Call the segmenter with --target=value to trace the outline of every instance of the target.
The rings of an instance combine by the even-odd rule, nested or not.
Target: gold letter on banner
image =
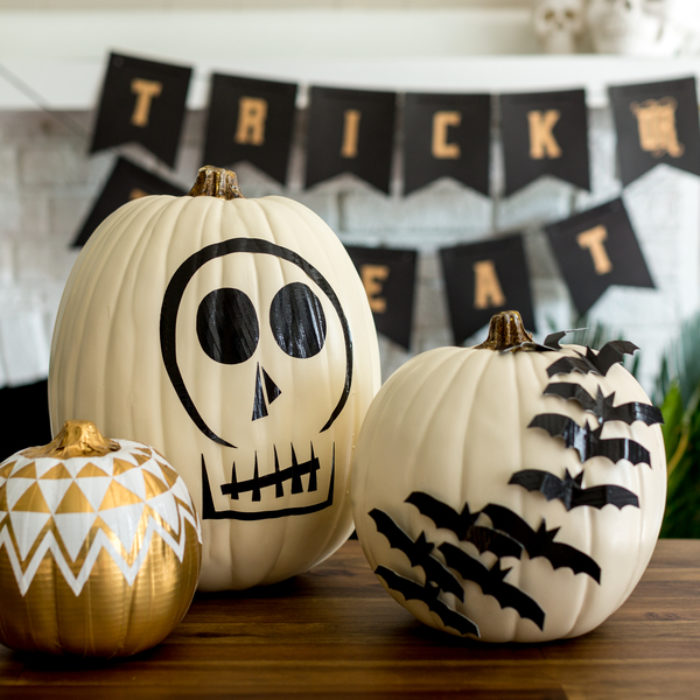
[[[161,82],[136,78],[131,81],[131,91],[137,95],[135,106],[131,118],[131,123],[136,126],[145,128],[148,124],[152,99],[160,95],[163,87]]]
[[[651,153],[655,157],[661,157],[666,153],[675,158],[680,157],[684,152],[684,146],[678,143],[675,116],[677,105],[675,98],[664,98],[660,100],[649,99],[641,103],[633,103],[629,106],[637,119],[640,145],[641,149]]]
[[[456,111],[437,111],[433,117],[432,148],[432,156],[439,159],[458,159],[460,156],[460,148],[459,144],[447,142],[447,131],[450,126],[459,126],[461,122],[461,113]]]
[[[361,114],[359,110],[352,109],[344,111],[344,122],[343,137],[341,151],[341,156],[347,158],[353,158],[357,157],[359,129]]]
[[[384,313],[386,310],[386,299],[378,295],[382,293],[382,282],[386,280],[390,273],[389,267],[385,265],[376,265],[366,264],[361,266],[361,277],[367,296],[371,310],[377,313]]]
[[[613,267],[603,243],[607,237],[607,230],[603,225],[599,225],[577,235],[577,242],[582,249],[588,249],[592,258],[595,271],[598,275],[606,274],[612,271]]]
[[[239,110],[237,128],[234,139],[237,144],[246,144],[258,146],[263,145],[265,140],[265,124],[267,115],[268,105],[267,101],[262,98],[246,97],[241,97],[239,101]]]
[[[506,301],[495,268],[493,260],[476,261],[473,265],[475,280],[474,308],[479,309],[485,309],[489,307],[499,307],[504,305]]]
[[[561,157],[562,153],[561,149],[552,134],[552,130],[558,121],[561,115],[558,110],[549,110],[545,112],[533,110],[528,113],[529,130],[530,140],[530,158],[540,160],[547,157],[553,159]]]

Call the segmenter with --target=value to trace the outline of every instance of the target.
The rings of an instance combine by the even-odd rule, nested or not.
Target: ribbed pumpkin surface
[[[450,571],[463,586],[464,601],[441,591],[439,600],[477,623],[481,639],[489,641],[539,641],[582,634],[598,625],[622,604],[641,577],[655,546],[664,507],[666,475],[663,441],[659,425],[605,421],[602,438],[631,438],[651,452],[651,465],[596,456],[582,462],[575,449],[541,428],[528,426],[537,414],[555,413],[572,418],[579,425],[597,426],[593,415],[575,401],[542,394],[549,382],[578,382],[594,396],[599,386],[605,395],[615,392],[614,405],[633,401],[650,403],[642,388],[621,365],[613,365],[606,375],[571,373],[548,377],[546,369],[562,356],[576,356],[572,345],[555,352],[497,352],[486,349],[442,348],[426,352],[405,364],[385,383],[370,408],[357,447],[351,490],[358,535],[372,569],[383,566],[423,586],[427,575],[381,533],[370,512],[377,508],[387,514],[415,542],[422,533],[434,547],[430,554],[444,564],[445,557],[438,547],[445,542],[456,546],[488,568],[511,569],[503,578],[537,603],[544,613],[542,628],[512,607],[502,606],[476,582]],[[553,564],[546,556],[498,556],[461,540],[452,530],[438,526],[407,499],[413,492],[425,493],[460,513],[465,505],[475,514],[493,503],[508,508],[536,531],[545,522],[547,531],[558,528],[552,539],[576,548],[600,566],[600,583],[589,574]],[[518,471],[543,470],[563,479],[567,468],[574,478],[583,470],[583,488],[612,483],[637,494],[639,506],[576,506],[567,511],[563,501],[509,482]],[[395,590],[390,593],[424,623],[444,630],[447,626],[419,599],[408,600]],[[492,527],[491,519],[482,512],[474,524]]]
[[[207,196],[187,197],[152,196],[124,205],[101,224],[81,253],[68,280],[59,309],[52,346],[49,386],[52,426],[74,417],[93,419],[109,434],[146,442],[159,449],[182,474],[203,517],[204,554],[201,587],[208,589],[241,588],[280,580],[306,570],[333,552],[352,531],[350,508],[345,493],[351,454],[364,413],[379,384],[379,364],[375,330],[362,285],[340,241],[322,220],[305,207],[282,196],[228,201]]]

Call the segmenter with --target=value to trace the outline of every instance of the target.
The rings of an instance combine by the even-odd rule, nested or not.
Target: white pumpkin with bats
[[[351,495],[358,536],[369,562],[392,596],[424,623],[445,631],[495,642],[537,642],[580,635],[598,626],[627,599],[645,570],[658,537],[665,501],[666,471],[660,412],[620,361],[637,347],[624,341],[609,342],[597,352],[578,346],[558,344],[564,334],[552,334],[539,346],[525,330],[517,312],[505,312],[493,317],[488,340],[479,346],[438,348],[418,355],[391,376],[372,402],[359,438],[352,474]]]

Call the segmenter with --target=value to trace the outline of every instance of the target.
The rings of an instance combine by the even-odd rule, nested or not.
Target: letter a
[[[473,268],[475,279],[474,309],[485,309],[491,307],[500,307],[506,304],[506,299],[503,293],[494,264],[493,260],[484,260],[473,263]]]

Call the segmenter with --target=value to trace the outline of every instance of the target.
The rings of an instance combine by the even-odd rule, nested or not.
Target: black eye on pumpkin
[[[201,347],[208,356],[215,361],[224,364],[238,364],[250,358],[256,349],[259,339],[259,325],[255,309],[249,297],[242,291],[232,288],[220,288],[211,292],[204,297],[198,308],[196,320],[196,330]]]
[[[280,348],[289,356],[301,359],[311,357],[319,353],[324,344],[326,335],[326,321],[320,300],[307,285],[299,282],[293,282],[280,289],[272,300],[270,311],[270,323],[273,334]]]

